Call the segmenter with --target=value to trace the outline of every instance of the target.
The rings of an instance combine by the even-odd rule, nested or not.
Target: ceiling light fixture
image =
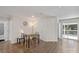
[[[32,16],[32,18],[34,17],[36,16]]]

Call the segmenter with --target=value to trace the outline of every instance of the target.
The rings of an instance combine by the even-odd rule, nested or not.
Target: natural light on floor
[[[69,35],[63,35],[63,38],[65,38],[77,40],[79,38],[77,36]]]

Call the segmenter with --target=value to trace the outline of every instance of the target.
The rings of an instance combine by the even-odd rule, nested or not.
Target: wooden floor
[[[22,44],[18,45],[20,44],[10,44],[10,42],[0,42],[0,53],[72,53],[76,52],[74,53],[79,52],[79,41],[72,40],[62,39],[64,40],[60,40],[57,42],[47,42],[41,41],[40,44],[35,47],[33,47],[29,49],[25,48]]]
[[[79,41],[77,40],[65,39],[61,40],[60,40],[58,44],[59,44],[58,47],[58,52],[69,53],[78,53],[79,51]]]

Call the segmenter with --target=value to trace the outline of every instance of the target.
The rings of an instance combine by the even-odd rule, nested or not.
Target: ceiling
[[[42,14],[50,16],[57,16],[58,18],[62,18],[75,17],[79,17],[79,7],[77,6],[0,6],[0,15],[13,15],[26,16],[30,16],[39,14],[43,13]]]

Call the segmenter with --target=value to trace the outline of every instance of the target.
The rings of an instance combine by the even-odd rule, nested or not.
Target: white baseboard
[[[10,40],[11,45],[12,44],[16,43],[16,41],[14,40]]]

